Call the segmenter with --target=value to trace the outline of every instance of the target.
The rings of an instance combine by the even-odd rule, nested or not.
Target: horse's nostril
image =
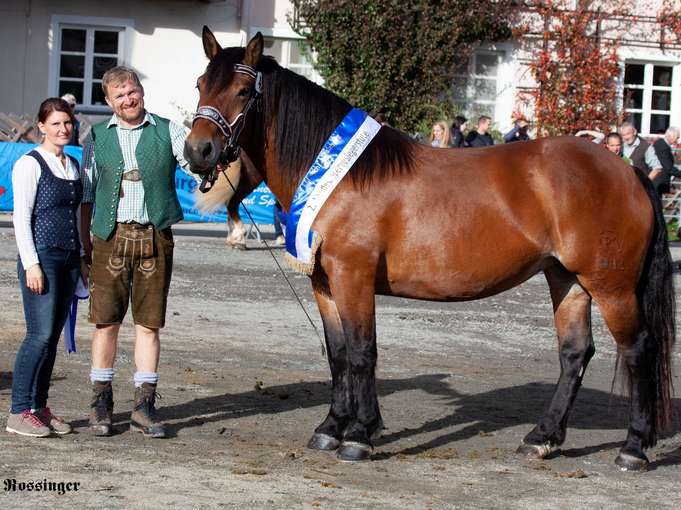
[[[213,145],[211,142],[207,142],[201,149],[201,154],[204,159],[209,159],[213,151]]]

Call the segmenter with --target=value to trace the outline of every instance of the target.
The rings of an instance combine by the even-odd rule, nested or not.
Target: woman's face
[[[468,124],[467,120],[466,122],[462,123],[460,127],[460,131],[463,132],[467,129],[468,125]]]
[[[45,136],[45,141],[54,146],[58,147],[62,147],[68,144],[73,130],[73,126],[71,118],[67,113],[58,111],[52,111],[48,116],[44,123],[39,122],[38,125],[39,129]]]
[[[434,141],[435,140],[439,140],[441,139],[443,134],[443,130],[441,126],[439,124],[435,124],[432,128],[432,133]]]

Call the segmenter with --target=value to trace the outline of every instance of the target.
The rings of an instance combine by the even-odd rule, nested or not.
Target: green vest
[[[183,219],[182,211],[177,197],[175,185],[175,171],[177,163],[173,153],[168,120],[152,114],[156,124],[147,123],[144,127],[135,151],[143,185],[147,210],[151,222],[157,229],[164,229]],[[95,159],[98,174],[95,193],[95,211],[92,226],[92,233],[103,239],[108,239],[115,227],[122,174],[124,169],[124,160],[115,126],[107,127],[109,121],[105,121],[92,127]]]

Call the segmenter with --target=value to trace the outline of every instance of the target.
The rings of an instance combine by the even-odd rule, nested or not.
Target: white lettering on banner
[[[309,232],[318,212],[332,192],[359,157],[382,126],[368,115],[328,170],[321,178],[310,195],[301,213],[296,232],[295,243],[298,260],[308,262],[311,256],[311,248],[308,242]]]

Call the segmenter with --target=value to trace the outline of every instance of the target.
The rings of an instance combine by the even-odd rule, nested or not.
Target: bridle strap
[[[211,106],[200,106],[197,110],[192,121],[192,127],[198,119],[204,119],[216,125],[223,135],[226,141],[221,151],[219,159],[220,163],[230,163],[238,159],[240,151],[240,147],[235,144],[238,139],[245,123],[245,119],[254,102],[258,101],[262,95],[263,86],[262,79],[262,74],[250,66],[243,64],[234,64],[234,72],[248,75],[255,80],[254,92],[242,111],[236,116],[232,122],[228,122],[224,117],[219,110]],[[217,178],[217,172],[215,168],[210,174],[203,178],[202,182],[198,189],[204,193],[211,189],[213,184]]]

